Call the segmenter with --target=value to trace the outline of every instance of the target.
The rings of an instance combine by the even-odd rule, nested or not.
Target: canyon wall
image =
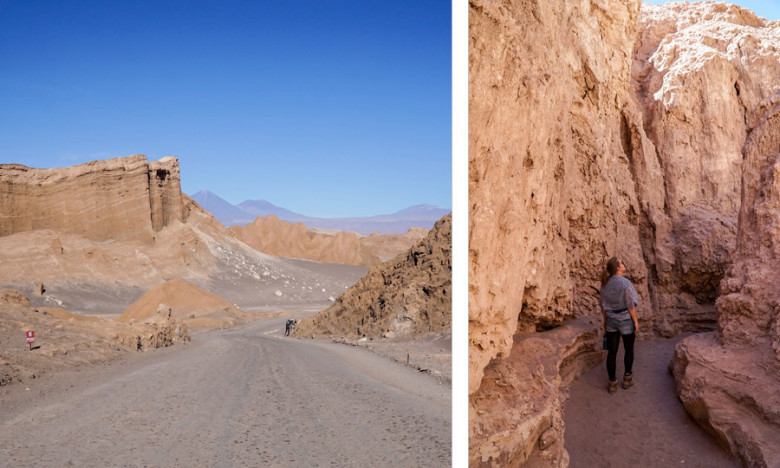
[[[738,216],[745,188],[742,172],[744,151],[758,121],[772,120],[755,114],[779,91],[777,26],[739,7],[709,2],[675,3],[662,7],[641,4],[640,0],[472,2],[469,14],[469,341],[470,459],[472,466],[512,466],[536,460],[551,466],[566,466],[558,391],[565,391],[566,379],[556,378],[564,366],[571,377],[601,358],[595,342],[559,345],[557,337],[588,318],[592,331],[579,334],[594,341],[599,328],[598,275],[609,257],[621,257],[639,294],[640,338],[722,328],[723,305],[715,306],[722,278],[733,263],[739,230],[744,224]],[[557,372],[533,372],[523,381],[511,380],[520,362],[536,362]]]
[[[747,117],[751,124],[743,151],[742,192],[736,246],[733,263],[721,285],[721,295],[717,300],[718,332],[685,338],[677,347],[671,367],[681,399],[687,411],[737,457],[744,466],[757,467],[780,466],[780,374],[780,240],[780,92],[767,100]]]
[[[186,213],[182,201],[178,158],[168,157],[150,163],[143,154],[128,157],[96,161],[67,168],[47,169],[36,169],[14,164],[0,165],[0,237],[26,231],[48,229],[79,234],[96,241],[114,240],[142,236],[149,238],[175,220],[183,222]]]

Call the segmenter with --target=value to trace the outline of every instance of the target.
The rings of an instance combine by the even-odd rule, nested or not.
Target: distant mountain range
[[[402,234],[412,227],[432,228],[434,223],[452,210],[424,204],[410,207],[395,213],[368,217],[332,218],[320,218],[303,215],[281,207],[276,206],[265,200],[248,200],[237,205],[233,205],[211,192],[204,190],[191,196],[196,202],[209,212],[225,226],[238,225],[245,225],[252,222],[259,216],[266,217],[270,215],[274,215],[283,221],[294,223],[302,222],[309,228],[329,229],[354,232],[367,235],[377,232],[381,234]]]

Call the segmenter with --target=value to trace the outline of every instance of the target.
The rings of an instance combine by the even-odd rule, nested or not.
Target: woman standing
[[[625,390],[633,385],[632,376],[632,368],[634,356],[634,345],[638,322],[636,312],[638,301],[637,294],[631,282],[623,276],[626,270],[623,262],[614,256],[608,262],[606,267],[601,276],[601,288],[600,292],[603,323],[608,345],[607,366],[609,381],[608,389],[609,393],[613,393],[617,390],[616,367],[616,360],[621,336],[622,337],[625,350],[624,363],[624,374],[622,386]]]

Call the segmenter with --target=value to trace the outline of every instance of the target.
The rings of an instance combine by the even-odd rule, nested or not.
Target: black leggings
[[[616,381],[616,362],[620,339],[622,336],[625,349],[624,362],[625,374],[631,374],[634,356],[634,349],[635,333],[627,335],[621,335],[618,331],[613,332],[606,332],[608,345],[607,364],[608,375],[610,381]]]

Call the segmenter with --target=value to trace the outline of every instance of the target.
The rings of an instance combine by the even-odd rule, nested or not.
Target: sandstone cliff
[[[332,306],[311,318],[301,320],[295,332],[296,336],[308,337],[319,336],[341,336],[349,338],[410,338],[451,328],[451,277],[452,271],[451,250],[452,226],[451,215],[447,215],[436,223],[431,231],[405,254],[383,264],[371,268],[368,274],[338,298]]]
[[[42,229],[50,229],[65,233],[76,233],[94,241],[114,240],[142,236],[150,240],[154,233],[177,221],[184,222],[186,214],[182,200],[178,159],[170,157],[149,163],[142,154],[129,157],[92,162],[67,168],[51,169],[36,169],[14,164],[0,165],[0,211],[3,221],[0,225],[0,236]]]
[[[598,275],[609,256],[621,257],[640,296],[640,337],[723,328],[719,284],[734,260],[738,234],[745,224],[737,214],[744,206],[743,160],[758,122],[771,120],[764,110],[780,88],[778,26],[736,6],[712,3],[673,3],[663,7],[642,6],[640,0],[567,1],[535,2],[519,0],[504,2],[470,1],[469,128],[469,338],[470,456],[472,466],[518,465],[533,460],[552,466],[567,465],[558,398],[549,398],[565,388],[565,380],[539,371],[524,381],[504,386],[519,359],[529,362],[567,363],[568,372],[581,372],[598,354],[594,343],[579,348],[591,351],[565,358],[567,348],[543,345],[550,333],[573,326],[565,319],[598,315]],[[512,431],[520,425],[534,430]],[[511,395],[523,393],[522,401]]]

